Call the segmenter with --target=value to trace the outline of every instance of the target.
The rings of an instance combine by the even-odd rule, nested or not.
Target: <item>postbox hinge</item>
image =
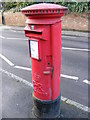
[[[53,65],[52,69],[51,78],[53,77],[54,67]]]

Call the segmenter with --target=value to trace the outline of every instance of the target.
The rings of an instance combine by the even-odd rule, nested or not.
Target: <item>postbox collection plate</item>
[[[30,40],[30,49],[31,57],[36,59],[40,59],[39,58],[38,45],[38,41]]]

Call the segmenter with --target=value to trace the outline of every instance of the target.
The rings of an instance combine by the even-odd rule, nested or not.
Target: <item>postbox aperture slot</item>
[[[30,43],[30,54],[31,58],[33,58],[39,60],[39,42],[34,40],[30,40],[29,45]]]
[[[29,30],[25,31],[28,33],[35,34],[40,34],[41,36],[42,32],[41,31]]]
[[[25,35],[28,37],[33,37],[38,38],[36,37],[40,38],[42,36],[42,32],[41,31],[37,31],[25,30]]]

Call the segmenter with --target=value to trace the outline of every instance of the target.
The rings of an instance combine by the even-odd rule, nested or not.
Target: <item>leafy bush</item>
[[[11,8],[15,8],[17,5],[17,3],[15,2],[7,2],[3,5],[4,7],[5,12],[6,10],[10,10]]]
[[[68,7],[68,13],[72,12],[75,13],[81,13],[86,12],[86,13],[90,12],[90,2],[60,2],[55,4],[58,4]],[[14,8],[14,12],[18,11],[17,12],[21,10],[19,9],[23,9],[22,8],[31,4],[34,4],[31,2],[9,2],[11,3],[7,2],[5,4],[5,10],[9,10],[13,8]]]
[[[33,3],[29,2],[6,2],[4,6],[5,6],[4,9],[6,11],[12,9],[14,9],[14,12],[17,12],[21,10],[19,9],[23,9],[22,8],[31,4]]]
[[[72,3],[68,2],[69,3],[65,2],[61,2],[63,3],[58,3],[64,6],[68,7],[68,12],[82,13],[84,12],[88,13],[90,10],[90,2],[70,2]]]

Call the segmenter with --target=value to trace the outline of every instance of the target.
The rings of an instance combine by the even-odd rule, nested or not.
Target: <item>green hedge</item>
[[[58,4],[68,7],[68,11],[69,13],[72,12],[77,13],[81,13],[86,12],[86,13],[90,12],[90,2],[60,2],[55,4]],[[20,9],[26,6],[33,4],[32,2],[16,2],[8,3],[9,2],[5,3],[5,11],[12,9],[13,9],[14,12],[16,12],[20,11]]]
[[[68,12],[82,13],[85,12],[87,13],[90,12],[90,2],[73,2],[69,3],[68,1],[68,3],[64,2],[63,4],[63,2],[58,4],[68,7]]]

